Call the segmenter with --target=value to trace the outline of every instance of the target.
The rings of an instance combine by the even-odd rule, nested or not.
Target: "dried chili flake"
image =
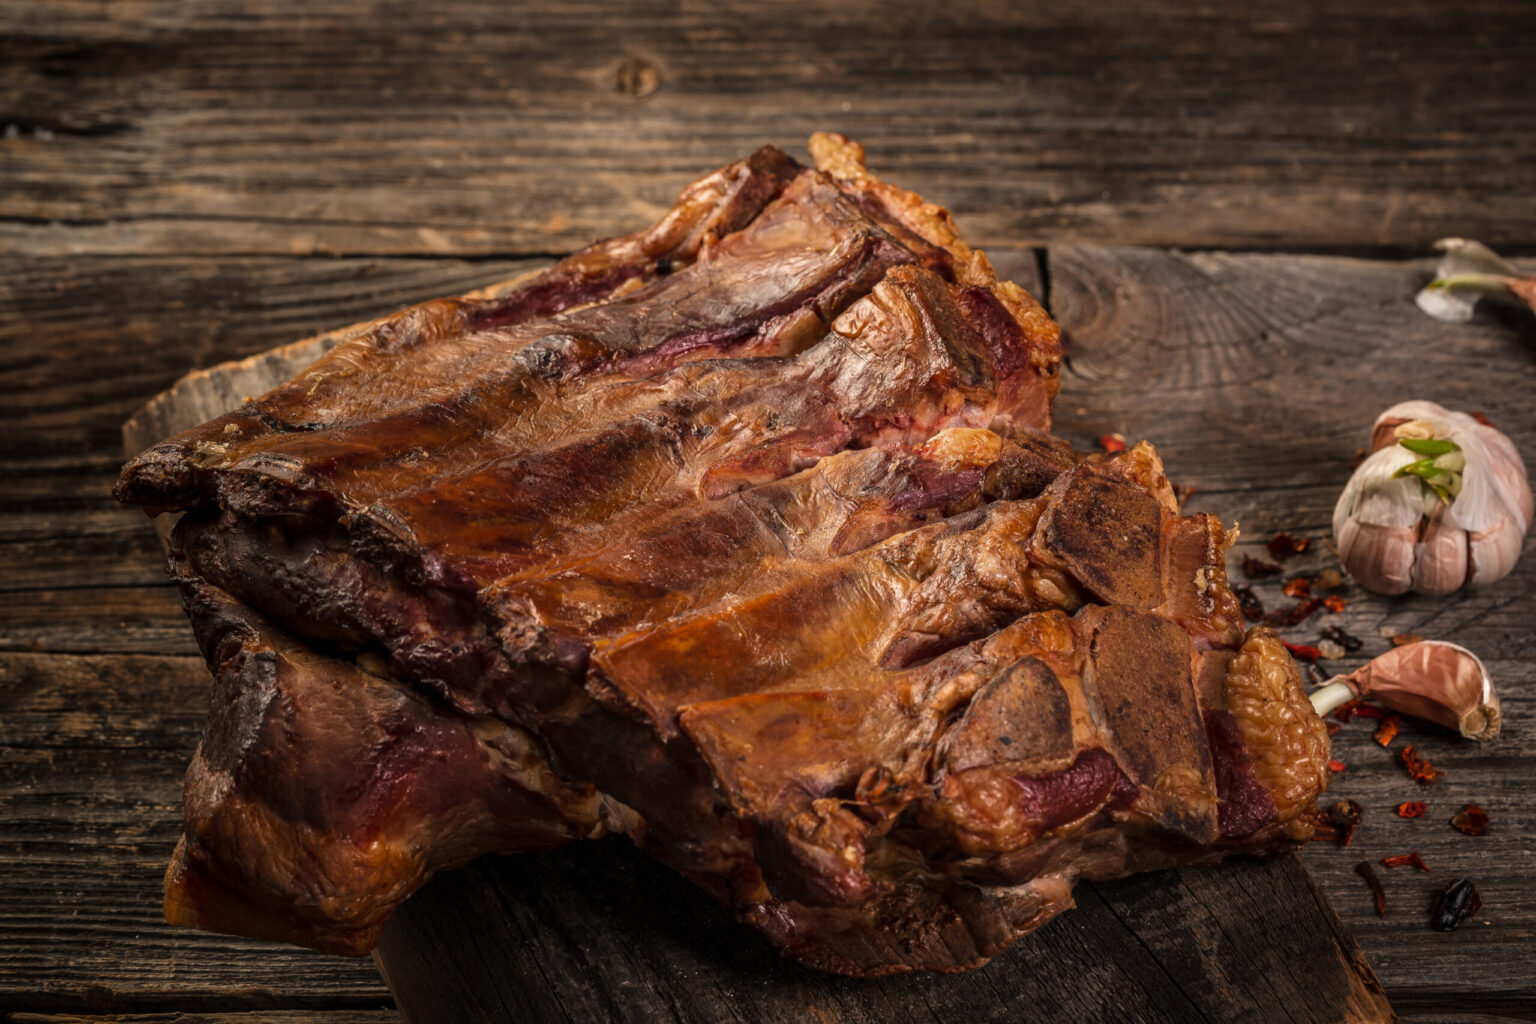
[[[1403,866],[1411,866],[1428,873],[1430,868],[1425,864],[1417,851],[1407,854],[1384,857],[1380,862],[1384,867],[1391,868]]]
[[[1118,433],[1111,433],[1099,437],[1098,442],[1101,447],[1107,452],[1118,452],[1125,451],[1127,447],[1126,441],[1122,435]]]
[[[1244,554],[1241,561],[1241,568],[1244,576],[1250,579],[1261,579],[1277,575],[1281,572],[1280,566]]]
[[[1373,733],[1373,739],[1381,748],[1388,748],[1396,737],[1400,727],[1400,718],[1394,714],[1388,714],[1382,718],[1380,723]]]
[[[1284,560],[1306,551],[1310,546],[1311,538],[1295,538],[1287,533],[1278,533],[1268,541],[1267,548],[1271,556],[1278,560]]]
[[[1339,722],[1348,722],[1357,717],[1375,719],[1384,719],[1389,713],[1360,699],[1354,699],[1342,704],[1331,713]]]
[[[1327,841],[1339,839],[1339,834],[1332,821],[1328,812],[1319,808],[1314,808],[1310,815],[1314,829],[1311,841]]]
[[[1364,641],[1350,634],[1340,626],[1332,625],[1324,627],[1321,631],[1322,636],[1339,644],[1348,653],[1354,653],[1363,647]]]
[[[1481,910],[1482,902],[1473,883],[1468,879],[1459,879],[1447,887],[1437,898],[1432,911],[1432,925],[1436,930],[1451,931],[1455,929],[1469,917]]]
[[[1337,735],[1341,728],[1340,723],[1331,721],[1324,724],[1330,737]]]
[[[1483,411],[1474,411],[1469,414],[1480,423],[1485,426],[1490,427],[1494,427],[1494,425],[1489,419]]]
[[[1367,883],[1373,894],[1377,913],[1379,917],[1385,917],[1386,901],[1385,894],[1378,876],[1368,861],[1361,861],[1355,865],[1354,869]]]
[[[1407,770],[1411,777],[1422,784],[1429,784],[1447,773],[1434,768],[1429,760],[1419,756],[1413,744],[1404,747],[1400,753],[1401,762]]]
[[[1311,588],[1311,582],[1309,578],[1303,576],[1294,578],[1284,583],[1283,592],[1286,596],[1294,598],[1304,598],[1310,596]]]
[[[1426,812],[1427,806],[1424,802],[1418,801],[1408,801],[1398,805],[1397,809],[1397,813],[1400,818],[1409,819],[1422,817]]]
[[[1336,802],[1330,810],[1329,815],[1331,821],[1338,829],[1342,830],[1342,846],[1348,846],[1352,839],[1354,831],[1363,819],[1363,810],[1357,802],[1347,799]]]
[[[1294,626],[1304,621],[1316,612],[1323,604],[1322,598],[1311,597],[1288,609],[1280,609],[1269,614],[1265,621],[1272,625],[1283,626]]]
[[[1398,647],[1414,643],[1422,642],[1425,638],[1417,634],[1407,633],[1399,633],[1392,636],[1391,640],[1394,647]]]
[[[1329,765],[1330,771],[1337,773],[1345,771],[1345,765],[1343,762],[1336,760],[1330,760]]]
[[[1321,656],[1319,650],[1314,646],[1302,644],[1293,644],[1286,641],[1281,641],[1296,659],[1307,662],[1316,662]]]
[[[1231,588],[1237,597],[1242,614],[1249,621],[1258,622],[1264,618],[1265,611],[1262,603],[1249,585],[1239,585]]]
[[[1364,706],[1363,701],[1356,699],[1346,701],[1346,702],[1333,710],[1332,715],[1338,722],[1346,722],[1350,721],[1354,718],[1358,708]]]
[[[1337,613],[1343,611],[1347,606],[1348,601],[1339,595],[1328,595],[1323,600],[1323,605],[1326,610],[1331,613]]]
[[[1298,605],[1292,612],[1290,619],[1291,624],[1296,624],[1302,622],[1316,612],[1323,602],[1320,598],[1312,597]]]
[[[1469,836],[1481,836],[1487,833],[1490,821],[1486,811],[1476,804],[1468,804],[1452,818],[1450,823],[1458,830]]]

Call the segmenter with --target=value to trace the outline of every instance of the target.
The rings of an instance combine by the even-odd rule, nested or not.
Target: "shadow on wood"
[[[1267,862],[1240,860],[1203,870],[1159,872],[1109,884],[1080,884],[1074,892],[1080,906],[1022,940],[982,970],[956,975],[917,974],[861,981],[818,973],[790,963],[684,879],[614,838],[540,855],[483,859],[463,870],[440,876],[404,905],[388,928],[375,957],[407,1021],[417,1024],[475,1021],[675,1021],[756,1024],[821,1020],[860,1024],[899,1021],[1389,1021],[1395,1019],[1361,952],[1293,857]]]

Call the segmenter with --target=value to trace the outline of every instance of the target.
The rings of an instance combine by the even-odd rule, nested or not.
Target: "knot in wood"
[[[635,98],[643,98],[655,92],[661,83],[661,73],[657,66],[644,58],[631,56],[622,61],[616,69],[615,78],[615,87],[621,92]]]

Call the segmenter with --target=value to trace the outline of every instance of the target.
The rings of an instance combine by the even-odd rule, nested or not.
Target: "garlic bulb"
[[[1408,401],[1390,408],[1377,419],[1372,436],[1373,453],[1357,468],[1335,506],[1333,521],[1334,539],[1344,568],[1368,589],[1387,595],[1414,591],[1434,595],[1448,594],[1468,583],[1497,581],[1514,567],[1533,516],[1532,493],[1520,455],[1505,435],[1471,417],[1426,401]]]

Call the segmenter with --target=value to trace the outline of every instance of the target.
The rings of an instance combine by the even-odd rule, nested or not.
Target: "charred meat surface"
[[[1183,516],[1151,446],[1083,456],[1048,434],[1061,354],[1058,329],[1040,305],[962,241],[945,211],[870,175],[856,143],[817,134],[808,168],[771,147],[696,181],[652,229],[597,245],[492,294],[426,303],[358,329],[293,381],[133,458],[115,493],[153,513],[177,512],[170,566],[215,681],[208,726],[188,776],[185,832],[166,878],[166,914],[174,922],[363,954],[395,907],[432,873],[488,852],[524,852],[617,831],[698,883],[796,960],[852,975],[973,968],[1070,905],[1074,880],[1283,850],[1304,837],[1328,773],[1327,735],[1282,644],[1264,629],[1248,632],[1224,571],[1229,535],[1210,515]]]

